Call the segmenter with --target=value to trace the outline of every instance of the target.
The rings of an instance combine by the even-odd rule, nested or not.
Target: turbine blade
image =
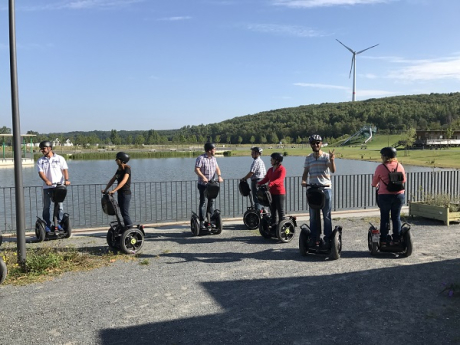
[[[377,45],[374,45],[358,52],[355,54],[359,54],[363,52],[379,45],[380,44],[375,44]]]
[[[348,47],[340,41],[337,39],[336,38],[337,41],[352,53],[355,54],[355,53],[352,49]]]
[[[352,71],[353,69],[355,57],[355,54],[353,54],[353,57],[351,61],[351,66],[349,76],[350,79],[351,77]]]

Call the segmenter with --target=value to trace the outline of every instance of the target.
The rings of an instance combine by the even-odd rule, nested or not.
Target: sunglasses
[[[312,142],[311,145],[320,145],[320,144],[319,140],[318,142]]]

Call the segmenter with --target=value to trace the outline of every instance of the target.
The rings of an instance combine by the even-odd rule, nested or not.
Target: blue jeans
[[[323,215],[324,229],[324,235],[328,237],[332,234],[332,229],[331,212],[332,208],[331,197],[331,189],[324,189],[325,201],[324,206],[321,211]],[[310,227],[311,233],[314,238],[318,235],[317,230],[320,225],[321,217],[318,220],[316,214],[317,210],[315,210],[310,207],[309,209],[310,221]]]
[[[53,220],[50,215],[53,214],[53,218],[54,218],[54,202],[52,205],[51,199],[53,194],[54,188],[46,188],[48,189],[43,189],[43,204],[44,204],[43,208],[42,217],[45,222],[47,227],[49,228],[53,225]],[[62,221],[63,215],[63,203],[59,203],[59,207],[58,222]],[[51,212],[51,207],[53,207],[53,211]]]
[[[257,197],[257,182],[261,180],[262,179],[254,179],[256,180],[251,180],[251,190],[255,209],[260,211],[262,208]]]
[[[117,197],[120,210],[123,220],[125,227],[132,227],[132,222],[129,215],[129,210],[131,198],[131,194],[126,194],[118,192],[117,193]]]
[[[378,198],[380,210],[380,227],[381,237],[385,242],[387,236],[389,232],[390,224],[390,212],[393,229],[393,240],[400,240],[401,228],[400,212],[402,207],[405,202],[405,194],[403,193],[401,194],[379,194]]]
[[[199,219],[200,221],[204,221],[206,217],[206,204],[205,191],[207,186],[206,185],[198,184],[199,196],[200,196],[199,203]],[[208,205],[211,217],[214,211],[214,199],[208,199]]]

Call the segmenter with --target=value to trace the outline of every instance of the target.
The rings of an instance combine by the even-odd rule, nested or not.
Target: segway
[[[206,219],[204,222],[204,228],[200,228],[199,216],[193,210],[190,223],[191,231],[194,236],[199,236],[205,234],[219,234],[222,232],[223,226],[221,214],[220,210],[216,209],[211,215],[211,209],[210,200],[216,199],[219,193],[220,189],[220,185],[218,181],[212,180],[206,184],[205,195],[206,200],[207,198],[206,215]]]
[[[5,281],[7,274],[7,268],[6,264],[3,259],[1,255],[0,258],[0,284],[1,284]],[[1,246],[3,238],[1,232],[0,233],[0,246]]]
[[[299,250],[302,256],[307,256],[308,253],[323,254],[328,255],[330,259],[334,259],[335,260],[340,258],[342,247],[342,227],[336,225],[329,238],[321,237],[322,233],[321,216],[321,211],[325,203],[325,198],[324,189],[329,186],[323,186],[315,184],[307,184],[307,201],[309,205],[315,212],[316,218],[318,221],[318,229],[316,229],[316,237],[313,237],[310,227],[306,224],[302,224],[299,239]]]
[[[106,237],[109,248],[115,251],[121,250],[124,254],[137,254],[143,249],[145,234],[143,225],[137,225],[136,227],[128,228],[125,227],[118,204],[110,193],[104,193],[101,200],[102,209],[105,214],[116,217],[115,221],[110,222],[110,226]]]
[[[259,232],[261,236],[267,239],[273,238],[277,238],[280,242],[286,243],[290,242],[293,238],[295,234],[295,229],[297,225],[296,221],[296,217],[292,216],[285,217],[287,219],[282,220],[277,224],[271,224],[271,213],[265,210],[269,208],[272,202],[271,195],[266,185],[263,185],[258,188],[257,193],[257,197],[260,204],[266,207],[260,211],[260,215]]]
[[[388,243],[384,246],[381,245],[381,234],[379,229],[375,227],[371,222],[370,227],[368,233],[368,248],[371,254],[371,255],[375,256],[378,252],[382,252],[399,253],[404,256],[408,257],[412,254],[413,248],[413,244],[411,232],[411,226],[407,223],[403,223],[401,227],[401,238],[399,242],[393,241],[392,236],[388,234],[386,241]],[[388,229],[390,226],[388,223]]]
[[[250,203],[251,205],[248,207],[243,216],[243,221],[247,229],[253,230],[259,228],[260,218],[260,211],[256,210],[253,203],[253,199],[251,194],[251,190],[247,181],[242,179],[239,184],[239,190],[241,195],[245,197],[249,197]]]
[[[53,219],[53,223],[51,226],[50,231],[46,231],[46,222],[42,219],[38,217],[35,226],[35,234],[38,242],[63,238],[69,238],[72,232],[69,215],[68,213],[64,213],[61,221],[59,223],[59,203],[62,203],[65,199],[67,193],[67,189],[65,185],[57,183],[53,189],[52,193],[51,200],[54,204]]]

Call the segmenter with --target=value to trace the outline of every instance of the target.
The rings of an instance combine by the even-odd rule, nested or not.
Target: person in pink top
[[[256,184],[260,185],[264,184],[268,182],[269,191],[272,197],[272,201],[270,206],[271,218],[271,225],[276,224],[276,213],[278,213],[278,217],[279,221],[284,220],[285,216],[284,208],[286,191],[285,190],[284,181],[286,174],[286,170],[282,163],[283,159],[283,155],[279,153],[271,153],[271,162],[272,168],[269,168],[264,178]]]
[[[403,183],[406,183],[406,176],[404,168],[398,161],[396,157],[397,152],[395,148],[391,147],[385,147],[380,150],[382,162],[376,169],[372,182],[372,186],[378,188],[378,203],[380,210],[380,221],[381,245],[385,246],[391,242],[391,237],[389,236],[390,218],[390,213],[393,227],[393,244],[397,244],[400,242],[401,230],[401,222],[400,215],[401,209],[405,202],[405,191],[403,190],[392,192],[388,190],[388,185],[390,181],[389,176],[389,172],[401,172],[403,176]]]

